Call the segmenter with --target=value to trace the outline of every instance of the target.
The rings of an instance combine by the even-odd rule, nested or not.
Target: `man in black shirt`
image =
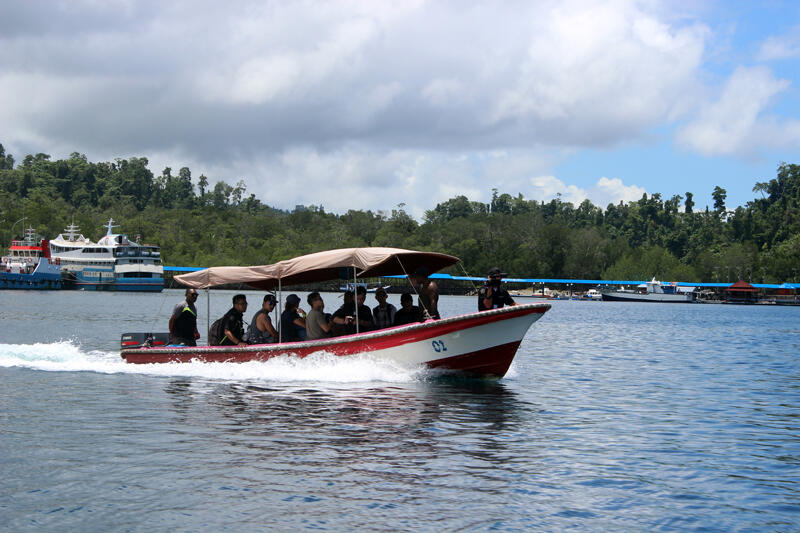
[[[503,308],[506,305],[512,306],[516,304],[507,291],[501,287],[501,279],[506,276],[497,266],[489,270],[487,282],[479,291],[478,296],[478,310],[480,311]]]
[[[396,312],[395,315],[393,325],[398,326],[419,322],[420,312],[418,307],[413,305],[413,298],[411,294],[406,292],[401,295],[401,309]]]
[[[196,346],[196,339],[200,337],[197,327],[197,311],[195,306],[198,296],[197,290],[190,288],[185,290],[185,299],[174,307],[173,312],[169,321],[170,343],[178,345]]]
[[[344,303],[333,315],[333,322],[335,325],[335,331],[337,335],[341,335],[356,334],[356,329],[355,319],[356,311],[356,302],[353,301],[351,290],[345,293]],[[363,286],[358,286],[356,292],[356,296],[358,308],[358,332],[370,331],[374,329],[374,322],[370,308],[364,304],[366,297],[366,288]]]
[[[238,294],[233,297],[233,307],[224,315],[221,327],[221,331],[224,335],[218,345],[230,345],[247,346],[243,339],[244,335],[243,314],[247,308],[246,296],[243,294]]]

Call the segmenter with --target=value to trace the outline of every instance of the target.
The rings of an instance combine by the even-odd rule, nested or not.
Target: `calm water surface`
[[[800,308],[554,301],[552,310],[529,331],[509,375],[499,382],[443,381],[420,368],[401,368],[362,357],[340,360],[319,356],[300,361],[282,358],[265,363],[134,366],[122,363],[117,350],[122,331],[164,330],[171,307],[182,298],[179,290],[156,295],[68,292],[0,292],[0,531],[103,531],[400,530],[444,531],[613,530],[797,531],[800,522]],[[474,298],[444,297],[441,307],[447,316],[473,310]],[[228,309],[233,292],[212,292],[210,308],[214,319]],[[255,312],[261,295],[250,291],[248,318]],[[328,311],[340,304],[335,295],[325,295]],[[207,307],[202,294],[198,306],[203,322]]]

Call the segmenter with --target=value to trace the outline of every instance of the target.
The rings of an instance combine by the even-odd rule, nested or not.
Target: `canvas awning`
[[[295,284],[316,282],[337,279],[352,279],[354,267],[358,277],[363,278],[396,275],[412,274],[419,267],[427,267],[431,274],[456,263],[460,260],[453,256],[438,253],[378,247],[338,249],[310,254],[286,260],[270,265],[243,267],[230,266],[214,267],[174,277],[181,284],[198,289],[234,283],[243,283],[255,289],[267,290],[277,288],[279,279],[283,286]]]

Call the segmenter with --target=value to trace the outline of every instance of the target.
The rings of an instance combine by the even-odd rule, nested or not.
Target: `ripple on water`
[[[129,300],[79,295],[67,302],[76,313],[49,323],[48,314],[21,308],[19,317],[36,316],[42,337],[12,316],[3,315],[0,351],[0,443],[3,449],[0,530],[211,530],[228,529],[503,530],[799,529],[800,371],[797,355],[800,310],[555,301],[552,310],[531,329],[507,378],[499,382],[443,379],[424,370],[392,367],[365,358],[349,361],[318,359],[246,365],[125,365],[114,350],[122,319],[128,324],[179,297],[177,291]],[[475,300],[443,297],[442,305],[448,315],[470,310]],[[68,296],[55,293],[52,302],[34,294],[19,305],[42,306]],[[211,309],[223,313],[231,299],[224,293]],[[69,335],[48,338],[62,323]]]

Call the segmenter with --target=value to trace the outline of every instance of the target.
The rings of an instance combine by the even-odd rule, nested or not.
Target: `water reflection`
[[[395,385],[329,388],[210,382],[175,378],[164,388],[180,423],[207,425],[227,447],[258,455],[265,460],[292,457],[295,465],[305,462],[319,466],[354,464],[373,470],[391,467],[410,467],[455,454],[483,462],[502,464],[513,454],[508,447],[515,446],[513,436],[536,415],[535,407],[520,399],[514,391],[503,383],[465,380],[436,380]]]

